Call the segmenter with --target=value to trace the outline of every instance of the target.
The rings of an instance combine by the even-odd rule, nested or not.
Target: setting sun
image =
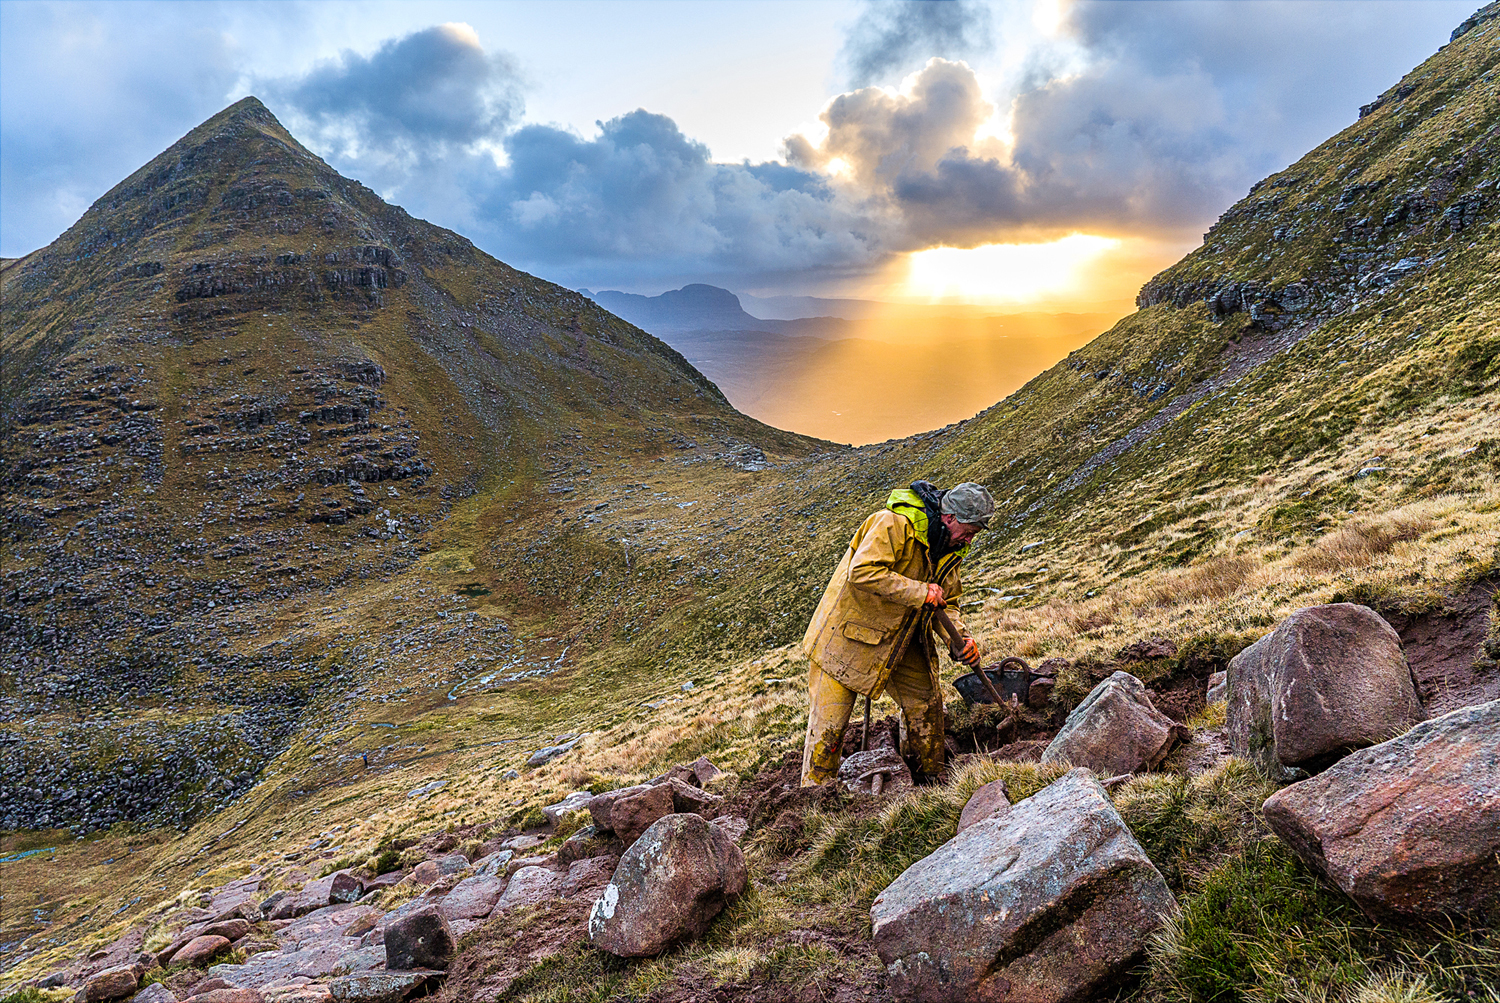
[[[1085,234],[1073,234],[1052,242],[1035,244],[994,244],[971,248],[938,247],[910,254],[905,290],[907,296],[934,301],[959,300],[967,302],[1027,302],[1072,291],[1078,286],[1081,271],[1102,255],[1120,246],[1120,240]]]

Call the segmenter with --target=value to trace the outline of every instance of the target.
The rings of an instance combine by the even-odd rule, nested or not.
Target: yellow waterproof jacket
[[[959,619],[957,598],[962,594],[959,570],[967,545],[945,555],[935,568],[928,554],[928,516],[922,501],[911,489],[893,490],[886,507],[870,515],[855,533],[831,579],[804,635],[803,650],[823,670],[848,688],[873,697],[880,695],[893,669],[916,640],[933,677],[937,678],[938,663],[930,612],[922,611],[928,583],[937,582],[944,589],[948,614],[965,639],[970,635]]]

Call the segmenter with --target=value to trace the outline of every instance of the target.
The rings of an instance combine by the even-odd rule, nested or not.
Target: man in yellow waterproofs
[[[874,698],[887,691],[902,709],[901,752],[920,774],[935,776],[944,766],[944,719],[932,612],[944,607],[962,637],[961,660],[972,668],[980,665],[980,650],[959,618],[957,601],[962,592],[959,571],[970,540],[989,524],[996,504],[984,486],[966,481],[944,492],[924,480],[910,486],[892,492],[884,508],[870,515],[856,531],[824,594],[804,636],[803,647],[809,659],[809,717],[802,768],[802,786],[824,784],[837,774],[843,735],[858,693]]]

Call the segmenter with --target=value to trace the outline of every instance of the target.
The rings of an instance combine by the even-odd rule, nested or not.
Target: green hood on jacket
[[[891,492],[886,504],[886,508],[906,518],[913,526],[918,541],[924,548],[928,548],[929,518],[926,506],[916,492],[909,488],[897,488]],[[966,556],[969,547],[967,543],[951,551],[961,557]]]

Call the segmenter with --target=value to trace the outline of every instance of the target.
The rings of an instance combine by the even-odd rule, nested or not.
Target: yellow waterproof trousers
[[[915,759],[920,772],[934,776],[941,771],[945,761],[943,704],[937,682],[919,650],[914,658],[903,658],[896,666],[884,688],[901,707],[901,754],[910,760]],[[815,661],[811,661],[809,672],[809,721],[805,740],[801,786],[814,786],[833,780],[840,764],[842,739],[858,694],[824,672]]]

